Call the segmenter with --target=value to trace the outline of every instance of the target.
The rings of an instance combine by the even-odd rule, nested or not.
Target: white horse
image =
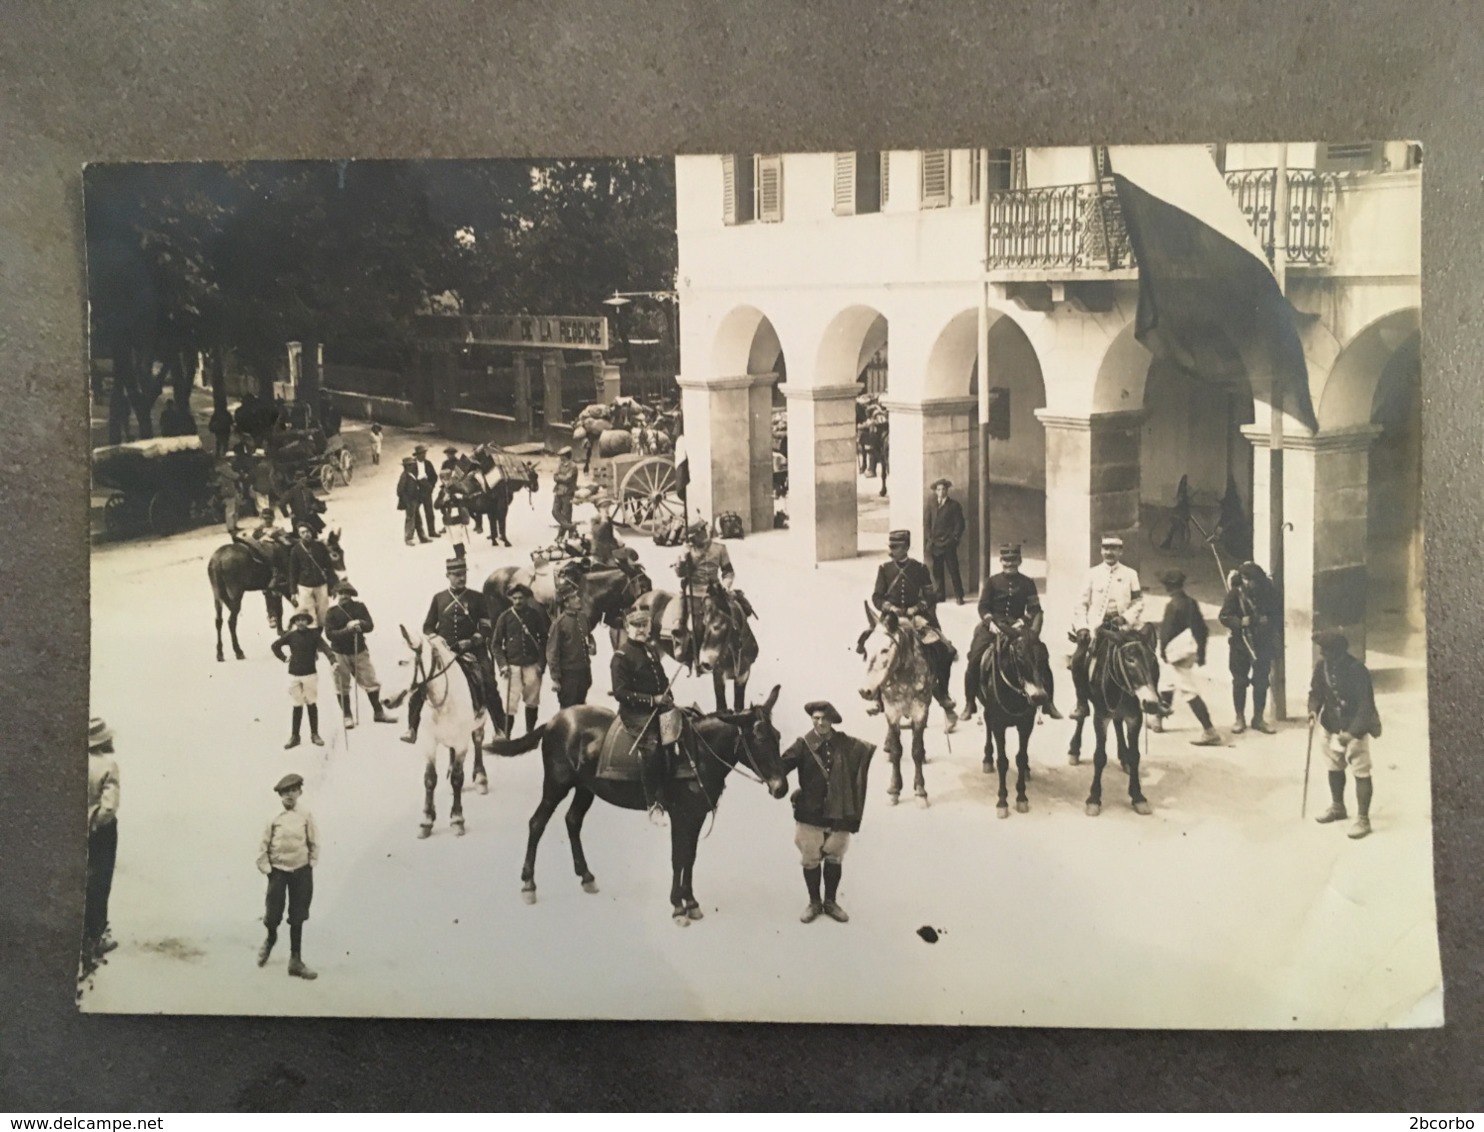
[[[465,833],[462,799],[465,761],[472,746],[475,757],[474,780],[479,793],[487,793],[487,780],[482,757],[482,742],[489,715],[484,708],[476,710],[469,684],[452,650],[440,636],[432,635],[425,638],[411,635],[404,625],[402,634],[414,656],[413,690],[421,686],[425,699],[425,706],[431,713],[431,740],[426,743],[425,804],[419,837],[430,837],[436,817],[434,794],[437,782],[437,754],[439,747],[447,747],[450,753],[448,776],[452,792],[451,825],[458,837]]]

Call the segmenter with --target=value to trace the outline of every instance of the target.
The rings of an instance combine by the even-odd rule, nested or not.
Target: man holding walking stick
[[[1317,632],[1313,637],[1321,652],[1321,659],[1314,669],[1308,703],[1311,731],[1316,720],[1325,732],[1325,748],[1332,805],[1316,819],[1321,825],[1347,819],[1344,797],[1347,770],[1355,777],[1357,818],[1348,835],[1353,839],[1365,838],[1371,831],[1369,810],[1373,795],[1369,738],[1381,736],[1381,722],[1376,708],[1371,677],[1365,665],[1348,653],[1348,639],[1335,629]]]

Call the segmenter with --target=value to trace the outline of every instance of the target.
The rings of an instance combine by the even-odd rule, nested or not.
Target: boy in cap
[[[366,606],[357,600],[358,590],[348,581],[340,581],[334,589],[335,600],[326,617],[325,634],[334,653],[334,673],[338,698],[347,730],[355,726],[351,706],[351,697],[357,684],[365,691],[373,709],[375,723],[395,723],[395,718],[387,714],[379,694],[380,684],[370,658],[365,639],[375,626]]]
[[[572,515],[573,499],[578,478],[578,469],[572,458],[572,447],[564,446],[558,451],[559,463],[553,474],[553,504],[552,513],[558,524],[557,541],[568,533],[576,533]]]
[[[292,707],[292,734],[284,749],[296,748],[301,742],[300,730],[304,711],[307,706],[312,743],[318,746],[324,745],[318,731],[317,688],[317,657],[321,652],[334,664],[336,659],[322,637],[321,629],[313,625],[313,617],[301,609],[290,617],[288,630],[270,646],[277,660],[287,661],[289,677],[288,690]],[[283,655],[286,647],[290,655]]]
[[[512,604],[494,620],[491,642],[491,650],[501,681],[506,715],[513,727],[517,706],[524,702],[527,733],[536,729],[542,676],[546,662],[550,623],[544,610],[532,602],[532,591],[519,582],[507,591]]]
[[[1325,748],[1332,805],[1316,819],[1321,825],[1346,819],[1344,797],[1347,768],[1355,778],[1357,818],[1348,835],[1353,839],[1365,838],[1371,831],[1369,810],[1373,795],[1369,738],[1383,733],[1375,703],[1372,680],[1367,667],[1348,653],[1348,639],[1339,631],[1325,630],[1313,634],[1322,656],[1313,673],[1307,706],[1311,726],[1317,722],[1325,731]]]
[[[313,869],[318,860],[319,840],[312,813],[299,805],[304,780],[297,773],[283,776],[274,789],[281,799],[282,810],[269,821],[260,844],[256,867],[268,880],[264,924],[268,933],[258,952],[257,965],[265,966],[277,941],[277,929],[284,916],[286,902],[290,932],[291,954],[288,970],[290,976],[308,980],[317,978],[316,972],[306,966],[301,956],[303,922],[308,919],[313,892]]]
[[[815,701],[804,705],[813,727],[791,745],[782,757],[785,774],[797,771],[799,786],[791,798],[796,826],[795,843],[800,852],[809,902],[799,919],[809,924],[822,913],[844,924],[850,918],[836,900],[843,859],[853,833],[858,832],[863,814],[869,765],[876,747],[833,729],[843,721],[837,710],[828,701]]]
[[[1198,605],[1184,590],[1186,576],[1181,570],[1171,569],[1160,575],[1169,597],[1159,631],[1159,655],[1169,666],[1175,691],[1184,696],[1203,730],[1201,737],[1191,741],[1196,746],[1224,746],[1222,738],[1215,730],[1208,710],[1201,696],[1197,669],[1204,666],[1209,631]]]
[[[117,852],[117,818],[120,796],[119,771],[114,755],[113,733],[104,720],[96,717],[90,720],[88,748],[88,848],[82,952],[82,964],[88,971],[118,945],[109,937],[108,908]]]

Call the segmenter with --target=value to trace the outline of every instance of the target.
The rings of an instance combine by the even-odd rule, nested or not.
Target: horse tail
[[[537,748],[541,743],[547,731],[547,725],[541,725],[518,740],[502,739],[493,740],[485,746],[485,750],[493,754],[506,757],[512,757],[527,753]]]
[[[222,573],[222,561],[215,552],[208,561],[207,567],[208,579],[212,590],[214,605],[218,619],[224,603],[231,611],[232,603],[226,589]]]

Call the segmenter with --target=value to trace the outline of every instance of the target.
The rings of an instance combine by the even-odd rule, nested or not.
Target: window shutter
[[[1011,188],[1015,190],[1023,190],[1027,188],[1026,150],[1022,148],[1013,148],[1011,152]]]
[[[883,151],[880,155],[880,198],[883,208],[888,203],[889,197],[890,173],[889,152]]]
[[[735,225],[737,221],[736,176],[736,163],[734,155],[722,155],[723,175],[723,219],[725,225]]]
[[[855,213],[856,153],[834,153],[833,211],[837,215],[849,215]]]
[[[1327,144],[1323,145],[1323,157],[1317,163],[1320,171],[1331,172],[1369,172],[1376,166],[1376,146],[1373,142]]]
[[[921,202],[923,208],[942,207],[949,205],[949,150],[933,150],[922,152]]]
[[[981,151],[973,148],[970,152],[970,177],[969,198],[971,203],[980,202],[982,189],[982,172]]]
[[[760,156],[758,158],[757,174],[759,206],[757,219],[766,222],[779,222],[782,218],[782,155]]]

